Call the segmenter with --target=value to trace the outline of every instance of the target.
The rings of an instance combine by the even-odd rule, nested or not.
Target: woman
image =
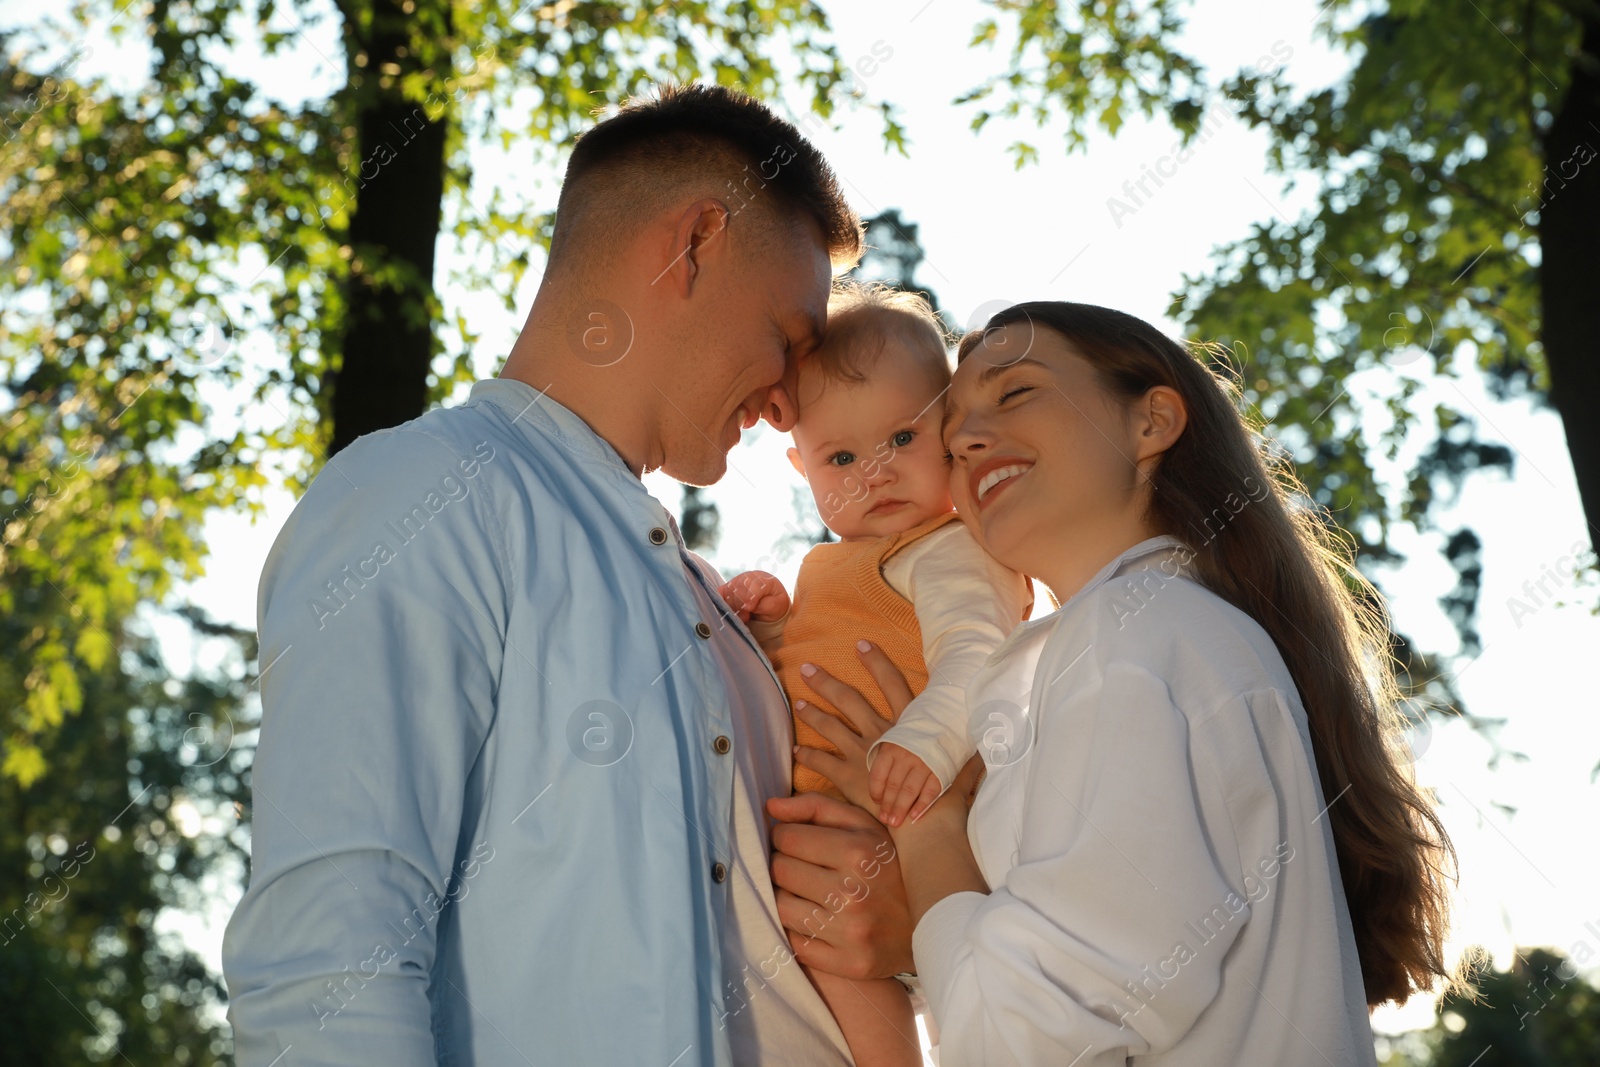
[[[915,930],[912,947],[948,1067],[967,1063],[1372,1064],[1368,1006],[1404,998],[1441,976],[1449,844],[1431,808],[1394,755],[1397,718],[1379,601],[1316,516],[1289,503],[1293,477],[1264,463],[1224,386],[1179,345],[1135,317],[1087,305],[1036,302],[1007,309],[962,342],[944,429],[955,501],[964,521],[996,560],[1043,581],[1063,605],[1015,631],[968,690],[973,732],[990,770],[969,817],[954,789],[919,821],[892,827]],[[862,736],[811,708],[810,720],[843,756],[807,749],[796,756],[866,805],[865,752],[883,726],[849,688],[818,672],[811,687],[850,717]]]

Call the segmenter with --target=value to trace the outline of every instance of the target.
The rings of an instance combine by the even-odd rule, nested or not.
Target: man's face
[[[772,227],[765,235],[754,227],[740,234],[737,217],[724,236],[734,240],[722,256],[710,257],[685,311],[688,326],[678,332],[677,372],[659,386],[669,403],[662,427],[663,472],[691,485],[710,485],[726,472],[728,452],[740,442],[742,432],[764,417],[780,432],[791,429],[796,415],[795,393],[799,362],[820,343],[825,324],[832,269],[820,228],[810,220]]]

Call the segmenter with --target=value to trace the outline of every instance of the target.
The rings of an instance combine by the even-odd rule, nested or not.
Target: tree
[[[192,3],[77,0],[63,20],[53,14],[0,40],[0,391],[0,722],[5,882],[0,888],[0,981],[14,994],[3,1011],[6,1045],[33,1062],[67,1063],[130,1056],[145,1062],[212,1062],[226,1057],[226,1040],[212,1033],[220,988],[199,963],[153,933],[162,908],[184,903],[244,840],[211,826],[189,835],[169,812],[203,820],[242,796],[249,752],[230,743],[248,724],[252,646],[190,612],[199,633],[235,650],[220,672],[172,676],[144,620],[205,565],[200,522],[213,509],[257,509],[275,466],[297,487],[354,436],[414,418],[468,377],[474,337],[464,321],[444,322],[433,254],[440,236],[468,244],[475,267],[457,281],[513,296],[548,235],[548,207],[475,182],[467,154],[474,144],[532,144],[537,160],[552,163],[597,109],[663,80],[710,80],[769,96],[795,86],[824,117],[848,79],[818,8],[804,0],[467,4],[440,0],[337,0],[328,10],[307,0],[198,0]],[[229,62],[236,47],[281,54],[330,19],[342,45],[338,88],[327,98],[288,100],[237,74]],[[149,79],[127,92],[86,74],[90,25],[149,44]],[[64,885],[65,864],[75,863],[71,894],[52,901],[41,887]],[[227,755],[198,759],[226,734]],[[886,138],[899,129],[884,111]]]
[[[1379,402],[1352,396],[1348,384],[1359,372],[1430,358],[1436,371],[1449,377],[1457,352],[1473,356],[1497,396],[1527,395],[1553,404],[1563,420],[1593,542],[1600,523],[1600,429],[1587,411],[1600,401],[1600,368],[1589,351],[1600,327],[1592,280],[1600,274],[1600,165],[1589,165],[1600,145],[1600,7],[1587,0],[1373,0],[1332,0],[1317,12],[1322,35],[1352,58],[1350,74],[1330,88],[1298,96],[1285,77],[1283,42],[1275,42],[1257,65],[1217,79],[1179,47],[1185,0],[1023,4],[992,0],[1017,31],[1006,69],[963,96],[980,128],[995,114],[1065,120],[1067,149],[1081,148],[1094,124],[1115,135],[1125,114],[1164,115],[1179,133],[1173,152],[1107,203],[1114,219],[1155,193],[1229,112],[1269,135],[1268,166],[1279,175],[1316,182],[1316,206],[1301,218],[1271,217],[1217,252],[1209,270],[1186,276],[1171,311],[1191,336],[1222,342],[1247,402],[1291,451],[1313,499],[1353,535],[1363,564],[1395,561],[1388,530],[1398,520],[1429,530],[1439,507],[1473,470],[1512,467],[1511,449],[1479,440],[1471,400],[1414,411],[1417,383],[1401,377]],[[1461,579],[1444,604],[1461,632],[1463,653],[1477,650],[1473,619],[1481,573],[1478,538],[1470,529],[1449,533],[1445,553]],[[1408,441],[1433,439],[1405,486],[1383,486],[1360,436],[1375,406],[1395,422],[1374,445],[1393,460]],[[1433,662],[1398,637],[1402,662],[1416,684],[1432,679],[1434,696],[1459,704]],[[998,40],[1000,18],[981,23],[973,43]],[[1019,166],[1038,157],[1033,144],[1012,145]]]
[[[935,292],[915,279],[917,270],[925,260],[925,253],[919,242],[919,226],[903,218],[899,208],[889,208],[874,216],[864,219],[866,249],[858,266],[852,270],[851,276],[859,280],[879,282],[898,289],[922,293],[937,313],[940,309]]]
[[[224,996],[219,979],[160,920],[164,909],[203,913],[211,878],[241,870],[243,838],[235,826],[233,804],[247,799],[241,779],[250,753],[235,745],[234,714],[244,698],[244,663],[254,655],[254,638],[195,618],[200,627],[234,646],[226,669],[174,681],[148,635],[129,634],[120,641],[124,670],[84,672],[78,710],[41,739],[40,752],[50,770],[25,785],[16,775],[0,776],[0,1013],[0,1037],[10,1062],[36,1064],[108,1062],[208,1065],[229,1062],[230,1039],[217,1022]],[[54,591],[21,590],[0,623],[8,667],[30,632],[47,626],[60,605]]]
[[[1583,978],[1575,961],[1547,949],[1519,950],[1508,971],[1493,970],[1483,950],[1468,952],[1477,992],[1455,991],[1441,998],[1436,1010],[1436,1021],[1430,1029],[1408,1037],[1389,1064],[1407,1063],[1422,1067],[1576,1067],[1591,1064],[1600,1045],[1600,990]]]

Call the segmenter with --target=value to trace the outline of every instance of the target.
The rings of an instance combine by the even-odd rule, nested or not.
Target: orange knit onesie
[[[921,630],[913,605],[886,582],[881,569],[894,554],[959,517],[953,510],[890,537],[856,541],[823,543],[813,547],[802,562],[780,643],[768,656],[790,701],[802,699],[839,719],[844,717],[805,686],[800,665],[812,663],[860,692],[883,719],[891,719],[890,709],[858,656],[854,641],[864,637],[877,644],[903,674],[914,696],[922,692],[928,681]],[[822,774],[795,763],[793,778],[794,792],[819,791],[844,800],[838,788]],[[794,724],[796,743],[837,754],[837,749],[796,716]]]

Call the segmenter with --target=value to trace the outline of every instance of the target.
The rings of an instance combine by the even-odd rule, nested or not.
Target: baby
[[[815,546],[802,561],[792,601],[778,578],[761,571],[744,572],[723,585],[721,594],[761,643],[792,703],[809,702],[838,717],[805,686],[802,668],[814,664],[859,690],[885,720],[891,711],[855,652],[862,637],[879,646],[904,674],[914,698],[869,753],[870,794],[890,826],[921,815],[950,785],[975,750],[969,738],[965,684],[1032,607],[1028,582],[987,555],[952,510],[949,468],[939,431],[951,371],[940,323],[921,295],[851,284],[834,292],[823,345],[799,368],[799,413],[788,458],[808,483],[824,522],[841,540]],[[858,983],[814,971],[810,974],[839,1023],[857,1063],[920,1063],[907,993],[894,979]],[[796,764],[794,791],[821,791],[843,798],[828,778]],[[837,752],[798,716],[794,724],[797,743]]]

